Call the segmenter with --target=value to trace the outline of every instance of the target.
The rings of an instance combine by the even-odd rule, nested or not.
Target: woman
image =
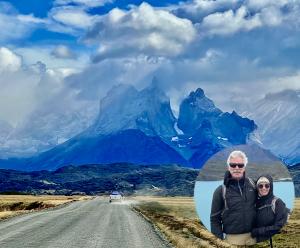
[[[283,226],[284,226],[287,221],[289,211],[286,207],[284,202],[279,198],[275,197],[273,194],[273,180],[271,176],[267,175],[259,177],[256,184],[258,195],[256,203],[256,207],[257,211],[255,228],[252,231],[251,236],[256,238],[258,242],[264,241],[270,239],[274,234],[278,233]]]

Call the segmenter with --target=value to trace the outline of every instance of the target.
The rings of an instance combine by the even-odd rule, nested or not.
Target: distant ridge
[[[165,165],[148,165],[124,163],[114,163],[112,164],[93,164],[78,166],[70,165],[62,167],[54,171],[43,171],[23,172],[12,170],[8,170],[0,169],[0,193],[10,192],[14,192],[32,194],[62,194],[66,195],[75,194],[87,194],[91,195],[100,194],[108,194],[113,190],[118,190],[127,195],[150,195],[173,196],[177,195],[186,196],[193,196],[194,184],[198,171],[193,169],[185,168],[173,164]]]

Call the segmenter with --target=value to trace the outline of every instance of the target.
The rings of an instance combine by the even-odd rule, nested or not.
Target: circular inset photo
[[[194,193],[194,197],[197,213],[201,221],[210,232],[220,239],[224,239],[229,243],[235,245],[251,245],[263,241],[268,240],[275,234],[279,233],[281,229],[286,223],[292,209],[295,198],[295,193],[293,181],[285,165],[276,157],[268,151],[263,149],[256,145],[240,145],[222,150],[210,158],[205,164],[200,171],[195,184]]]

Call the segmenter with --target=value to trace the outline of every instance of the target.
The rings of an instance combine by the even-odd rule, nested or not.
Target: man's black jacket
[[[210,218],[211,226],[211,231],[213,234],[223,240],[223,233],[230,234],[239,234],[251,232],[254,226],[256,212],[255,207],[256,193],[255,186],[251,183],[250,179],[245,177],[245,174],[242,179],[238,180],[233,179],[229,171],[226,171],[224,178],[224,185],[226,188],[226,193],[224,197],[223,196],[223,190],[221,185],[216,189],[213,196],[211,212]],[[227,208],[226,208],[224,198],[225,196]]]

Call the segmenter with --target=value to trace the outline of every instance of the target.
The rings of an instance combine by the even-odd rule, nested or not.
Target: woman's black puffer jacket
[[[272,177],[268,175],[264,175],[270,182],[270,189],[268,195],[262,197],[258,196],[256,203],[256,207],[257,211],[256,216],[255,227],[251,233],[252,237],[256,237],[258,243],[268,239],[279,232],[282,227],[286,224],[289,211],[286,207],[284,202],[278,197],[275,202],[275,208],[273,212],[272,206],[272,202],[274,198],[273,189],[273,181]]]

